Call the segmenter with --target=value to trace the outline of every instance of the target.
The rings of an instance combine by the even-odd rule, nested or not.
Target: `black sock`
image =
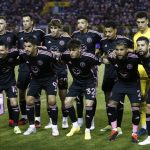
[[[77,121],[75,110],[73,106],[66,108],[66,112],[67,111],[70,118],[72,122],[72,123]]]
[[[50,119],[51,117],[51,112],[49,107],[47,107],[47,112]]]
[[[20,103],[20,110],[22,115],[26,115],[26,100],[24,99],[25,100],[21,100]]]
[[[29,125],[33,125],[34,123],[34,105],[29,106],[31,105],[26,105],[26,109],[27,115],[29,121]]]
[[[67,113],[65,108],[63,107],[61,108],[63,117],[67,117],[68,115],[68,113]]]
[[[12,108],[10,104],[10,99],[7,99],[7,104],[9,117],[9,120],[13,120],[13,117],[12,112],[13,114]]]
[[[19,114],[19,107],[17,106],[12,106],[12,113],[14,122],[14,126],[18,126]]]
[[[108,121],[108,125],[111,125],[111,123],[109,119],[108,112],[108,107],[106,103],[106,110]]]
[[[93,118],[93,107],[91,106],[86,106],[86,118],[85,116],[86,122],[86,128],[90,128],[91,127],[91,123]]]
[[[140,114],[139,107],[135,106],[133,107],[132,108],[132,123],[135,125],[139,125],[140,119]]]
[[[76,98],[76,102],[77,112],[78,118],[83,118],[83,106],[84,108],[83,103],[83,96],[79,95],[81,96],[79,96]]]
[[[108,106],[108,114],[109,122],[113,122],[117,120],[116,108],[114,107],[112,107]]]
[[[58,115],[58,108],[56,104],[52,106],[50,105],[49,104],[50,111],[50,115],[52,120],[52,124],[55,125],[57,125]]]
[[[123,104],[119,102],[117,108],[117,127],[121,127],[122,120],[123,116],[124,106]]]
[[[147,128],[148,136],[150,136],[150,114],[146,114],[146,122]]]
[[[93,116],[95,116],[96,109],[97,103],[97,99],[95,98],[93,106]]]
[[[40,117],[40,104],[41,106],[40,98],[36,98],[35,101],[35,115],[36,117]]]

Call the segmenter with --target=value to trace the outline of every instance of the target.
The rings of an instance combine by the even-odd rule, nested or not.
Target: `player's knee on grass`
[[[116,108],[118,104],[119,103],[113,100],[109,100],[108,105],[110,107],[115,107]]]
[[[56,96],[54,95],[48,95],[48,104],[51,105],[51,106],[56,104]]]
[[[61,88],[59,91],[59,96],[61,101],[63,102],[65,99],[67,92],[67,90],[65,89],[62,90]]]
[[[16,98],[9,98],[10,100],[10,105],[13,106],[17,106],[18,105],[17,100]]]
[[[146,113],[149,114],[150,114],[150,104],[147,104],[146,107]]]
[[[35,97],[31,96],[27,96],[26,100],[26,104],[32,106],[30,105],[34,105],[34,103]]]
[[[86,107],[90,107],[91,106],[92,107],[94,103],[94,100],[86,100]]]
[[[65,108],[68,108],[72,106],[73,104],[73,100],[76,98],[72,97],[66,97],[65,101],[64,102]]]

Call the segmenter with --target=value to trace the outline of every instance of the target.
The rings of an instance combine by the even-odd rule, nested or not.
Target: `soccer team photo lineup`
[[[116,1],[108,0],[87,0],[83,1],[75,0],[72,1],[68,0],[64,1],[58,0],[53,1],[43,0],[40,1],[36,0],[27,1],[13,0],[4,1],[0,2],[1,13],[0,11],[0,120],[6,125],[5,129],[12,130],[9,133],[12,138],[23,135],[24,139],[34,135],[35,139],[37,134],[42,130],[49,132],[49,136],[57,138],[64,137],[68,139],[82,137],[82,141],[89,141],[98,140],[93,138],[95,135],[101,138],[100,133],[106,134],[106,138],[103,143],[107,142],[112,143],[116,142],[124,135],[125,131],[121,124],[126,124],[131,130],[126,139],[139,147],[143,147],[150,144],[150,29],[149,25],[150,11],[150,2],[147,0],[140,0],[137,2],[130,0],[125,1],[121,0]],[[128,122],[124,122],[123,117],[126,118],[125,111],[125,101],[129,101],[130,119]],[[96,115],[98,106],[102,101],[104,114]],[[100,128],[101,125],[96,123],[98,118],[99,119],[105,116],[105,123],[104,127]],[[46,118],[47,123],[43,125],[42,121]],[[6,138],[3,134],[0,138]],[[97,96],[100,91],[101,96]],[[98,127],[98,132],[94,132]],[[42,103],[47,106],[43,107]],[[99,81],[101,77],[101,84]]]

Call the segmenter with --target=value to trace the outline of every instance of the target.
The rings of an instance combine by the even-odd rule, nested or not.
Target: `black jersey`
[[[125,36],[117,35],[115,39],[111,39],[103,38],[101,41],[101,51],[106,54],[115,50],[116,44],[117,41],[121,40],[125,41],[128,45],[129,48],[133,48],[133,41],[126,37]],[[104,78],[116,78],[117,74],[114,68],[111,64],[107,64],[105,65]]]
[[[94,55],[90,53],[82,52],[81,51],[81,55],[80,58],[76,58],[72,59],[70,55],[70,53],[71,52],[67,51],[62,54],[61,59],[67,64],[71,74],[73,78],[73,80],[77,81],[78,82],[84,82],[91,80],[89,81],[94,82],[96,81],[95,74],[93,71],[93,67],[96,65],[99,65],[100,63],[99,59]]]
[[[70,39],[70,37],[67,37],[61,36],[57,38],[51,36],[51,34],[47,34],[46,36],[45,34],[43,45],[47,47],[48,51],[56,51],[62,53],[67,50],[67,44]],[[55,68],[58,74],[63,73],[63,72],[66,73],[67,71],[67,69],[66,64],[57,64],[59,63],[55,64]]]
[[[89,30],[85,33],[80,33],[82,32],[78,31],[73,32],[72,37],[72,38],[76,38],[80,40],[82,44],[81,47],[82,45],[82,50],[89,53],[95,54],[96,45],[99,44],[100,44],[101,37],[99,32],[93,30]]]
[[[10,84],[8,83],[15,79],[15,75],[14,70],[16,63],[16,62],[18,55],[18,50],[16,49],[10,49],[6,58],[1,58],[0,61],[0,85],[2,86],[8,84]]]
[[[1,40],[6,44],[7,44],[9,49],[15,47],[16,47],[16,42],[17,38],[15,34],[13,32],[7,31],[3,34],[0,34],[0,40]]]
[[[39,46],[37,49],[37,55],[32,57],[32,56],[27,55],[24,51],[20,51],[20,57],[22,57],[28,65],[31,73],[32,78],[39,79],[46,78],[54,75],[55,73],[53,65],[56,61],[53,57],[52,53],[48,51],[47,51],[46,47]]]
[[[33,36],[36,40],[36,44],[39,46],[42,44],[43,40],[45,34],[43,30],[39,29],[34,29],[30,32],[25,32],[24,30],[19,32],[17,36],[17,45],[18,49],[24,49],[24,39],[29,36]],[[19,71],[29,71],[29,69],[26,64],[23,60],[19,61],[21,62],[19,66]]]
[[[114,67],[117,73],[118,79],[121,81],[130,82],[134,82],[138,80],[139,78],[138,67],[138,63],[139,65],[141,61],[140,60],[138,56],[139,55],[137,55],[133,53],[128,53],[128,54],[124,59],[120,60],[116,58],[117,59],[111,58],[109,58],[109,59],[111,63]]]

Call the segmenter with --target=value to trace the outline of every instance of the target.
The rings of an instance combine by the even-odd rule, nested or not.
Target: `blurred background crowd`
[[[22,24],[21,22],[21,18],[22,14],[26,13],[30,13],[34,18],[37,27],[42,27],[46,26],[49,21],[53,18],[59,18],[63,20],[66,28],[70,33],[75,29],[76,21],[76,17],[81,14],[87,16],[89,19],[92,29],[97,30],[101,32],[102,26],[103,22],[104,23],[108,20],[114,20],[118,23],[121,34],[124,34],[128,36],[132,36],[135,31],[136,33],[136,27],[135,16],[136,12],[141,11],[145,11],[147,12],[149,17],[150,17],[150,1],[148,0],[1,0],[0,3],[0,15],[2,15],[7,16],[7,20],[9,29],[17,31],[20,30]]]

